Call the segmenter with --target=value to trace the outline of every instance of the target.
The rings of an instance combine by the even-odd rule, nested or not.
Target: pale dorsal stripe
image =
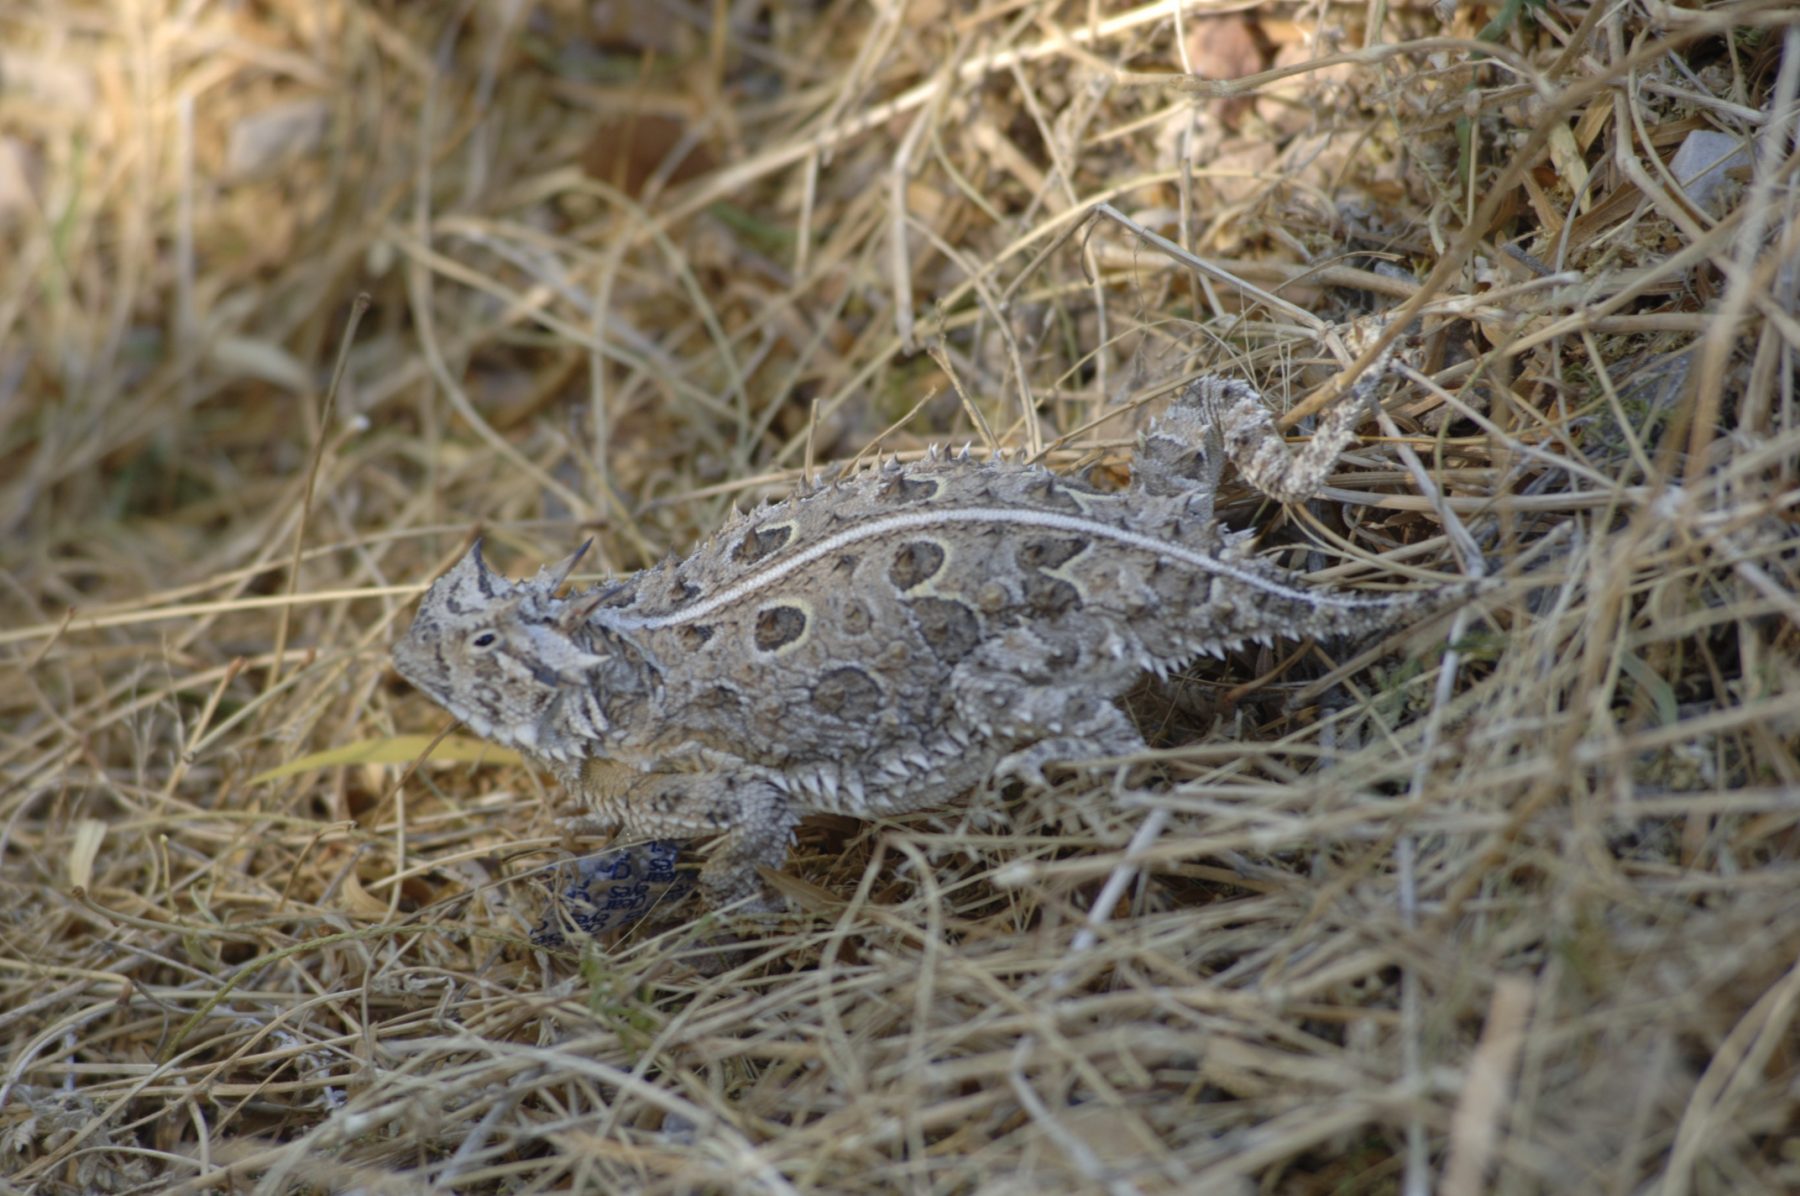
[[[1041,529],[1094,537],[1191,566],[1199,571],[1229,578],[1255,590],[1287,600],[1340,609],[1380,609],[1391,605],[1391,599],[1356,597],[1294,587],[1171,542],[1079,516],[1058,512],[1002,507],[972,507],[896,513],[842,530],[784,559],[773,562],[726,589],[672,614],[650,617],[637,617],[605,611],[599,612],[608,626],[623,631],[664,629],[702,619],[765,588],[820,559],[861,542],[893,532],[929,530],[949,524],[980,524]]]

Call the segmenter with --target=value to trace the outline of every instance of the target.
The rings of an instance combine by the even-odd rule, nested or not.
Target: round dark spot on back
[[[1020,567],[1027,570],[1058,568],[1087,549],[1090,542],[1083,537],[1052,537],[1046,536],[1029,538],[1020,543],[1016,551],[1016,559]]]
[[[798,606],[780,605],[767,608],[757,613],[754,631],[754,641],[757,648],[763,651],[772,652],[799,641],[807,631],[808,621],[806,612]]]
[[[872,717],[881,709],[883,702],[882,690],[878,683],[862,670],[855,667],[847,666],[827,671],[813,688],[813,703],[821,712],[848,721],[862,721]]]
[[[927,597],[914,600],[908,605],[919,632],[940,660],[946,663],[955,663],[979,647],[982,636],[980,620],[974,611],[961,603],[944,599]]]
[[[754,564],[784,547],[792,537],[794,528],[790,524],[750,530],[737,542],[731,553],[732,558],[743,564]]]
[[[903,592],[913,589],[937,574],[943,567],[946,557],[944,548],[929,539],[904,542],[897,550],[889,568],[889,579],[896,588]]]

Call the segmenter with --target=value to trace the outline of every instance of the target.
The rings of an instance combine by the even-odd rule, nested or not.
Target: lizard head
[[[427,590],[410,629],[392,648],[397,671],[480,735],[501,744],[557,760],[581,754],[577,741],[560,727],[565,705],[586,711],[590,729],[597,706],[581,697],[590,690],[592,671],[607,658],[588,649],[579,628],[592,606],[588,600],[557,598],[555,593],[586,549],[586,545],[559,566],[542,568],[535,577],[514,583],[485,566],[479,541]]]

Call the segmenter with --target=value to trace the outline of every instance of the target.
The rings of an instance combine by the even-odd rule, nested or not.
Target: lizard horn
[[[552,592],[563,585],[593,544],[593,538],[585,541],[567,558],[551,570],[553,580],[550,586]]]
[[[477,537],[469,549],[432,587],[433,593],[463,595],[461,602],[466,606],[481,599],[506,598],[510,593],[513,583],[489,569],[482,557],[483,538]]]

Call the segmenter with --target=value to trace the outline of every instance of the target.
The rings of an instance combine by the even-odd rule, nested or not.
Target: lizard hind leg
[[[1260,405],[1261,400],[1253,388],[1239,380],[1207,375],[1190,384],[1165,411],[1152,420],[1140,438],[1133,462],[1133,486],[1151,495],[1167,497],[1187,495],[1205,508],[1197,513],[1210,520],[1213,496],[1218,488],[1226,453],[1218,420],[1216,392],[1231,392],[1234,399],[1246,395]]]
[[[1354,438],[1354,428],[1375,407],[1377,391],[1395,356],[1392,347],[1359,376],[1349,391],[1319,421],[1308,441],[1297,449],[1288,445],[1260,391],[1245,381],[1210,373],[1194,380],[1144,432],[1134,463],[1134,482],[1152,495],[1189,495],[1190,508],[1199,502],[1209,517],[1225,459],[1229,459],[1249,486],[1282,503],[1297,503],[1316,496],[1340,454]],[[1379,331],[1379,324],[1352,330],[1357,343]]]
[[[1322,418],[1310,439],[1297,449],[1288,445],[1261,393],[1241,380],[1207,376],[1194,381],[1147,430],[1134,467],[1150,494],[1191,493],[1190,506],[1199,498],[1209,509],[1227,458],[1250,487],[1282,503],[1301,502],[1316,495],[1367,409],[1358,401],[1342,401]]]
[[[997,757],[995,777],[1016,777],[1036,786],[1046,786],[1043,770],[1047,765],[1106,756],[1125,756],[1146,749],[1142,734],[1112,699],[1132,682],[1140,669],[1128,653],[1103,650],[1053,666],[1044,662],[1057,655],[1053,645],[1030,642],[1027,632],[991,642],[959,665],[949,684],[959,721],[993,739],[1001,749],[1012,744],[1013,750]]]
[[[1147,749],[1146,741],[1127,715],[1111,702],[1083,689],[1072,687],[1046,695],[1060,701],[1060,710],[1048,717],[1044,729],[1057,728],[1050,734],[1001,757],[994,770],[995,779],[1016,778],[1034,786],[1048,787],[1043,768],[1053,764],[1069,764],[1097,757],[1124,757]]]

